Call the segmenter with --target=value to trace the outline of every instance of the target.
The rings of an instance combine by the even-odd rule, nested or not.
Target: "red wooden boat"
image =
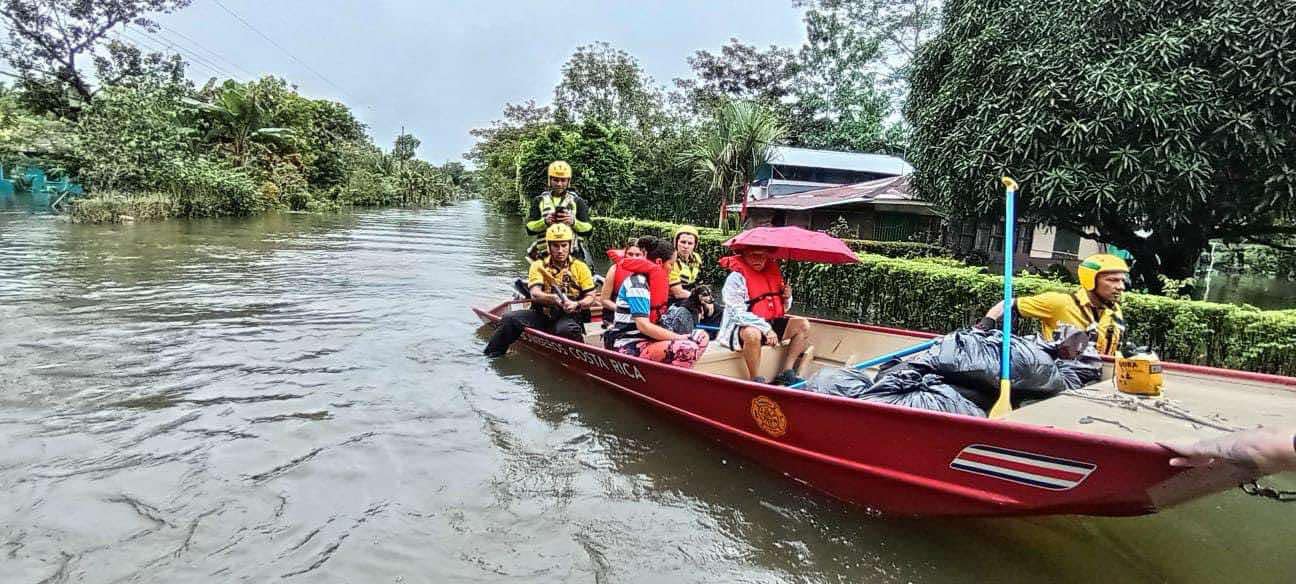
[[[1169,453],[1155,442],[1210,437],[1234,429],[1296,421],[1296,378],[1166,363],[1165,399],[1143,399],[1118,394],[1109,381],[1023,407],[996,420],[906,408],[748,382],[740,355],[714,343],[691,371],[603,350],[598,325],[590,324],[583,344],[528,328],[519,345],[584,376],[646,402],[694,426],[755,461],[835,497],[887,515],[934,516],[1002,516],[1072,514],[1118,516],[1143,514],[1240,484],[1238,470],[1223,465],[1186,470],[1168,466]],[[898,350],[934,335],[812,318],[814,354],[801,369],[806,376],[822,366],[841,366]],[[515,301],[473,311],[487,324],[495,324],[506,309],[525,306]],[[762,364],[773,369],[779,348],[766,347]]]

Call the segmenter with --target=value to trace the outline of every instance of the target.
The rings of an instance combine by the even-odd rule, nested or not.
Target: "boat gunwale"
[[[817,400],[852,408],[873,408],[899,415],[923,417],[966,424],[999,431],[1011,431],[1052,438],[1060,438],[1140,451],[1169,458],[1172,453],[1167,447],[1153,441],[1105,435],[1008,419],[991,419],[861,400],[759,383],[697,370],[678,367],[618,353],[596,346],[562,337],[529,327],[526,332],[566,345],[597,352],[623,359],[671,374],[692,377],[698,381],[712,383],[731,383],[766,394],[799,399]],[[845,325],[850,328],[922,338],[930,338],[938,335],[916,331],[812,318],[816,322]],[[500,303],[488,311],[475,307],[471,310],[493,322],[503,318],[498,311],[522,301],[513,300]]]

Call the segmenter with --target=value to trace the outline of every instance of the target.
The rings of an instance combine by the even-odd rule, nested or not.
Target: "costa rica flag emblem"
[[[982,444],[973,444],[962,449],[949,465],[954,469],[1049,490],[1062,491],[1071,489],[1079,485],[1098,468],[1096,464],[1066,459]]]

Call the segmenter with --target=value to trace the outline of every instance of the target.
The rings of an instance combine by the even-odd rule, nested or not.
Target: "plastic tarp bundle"
[[[870,380],[867,372],[851,368],[823,369],[809,380],[806,387],[813,392],[916,408],[959,414],[984,417],[985,412],[963,396],[954,388],[944,383],[938,375],[923,374],[911,369],[897,370],[891,374],[879,376],[876,383]]]
[[[808,382],[807,387],[815,392],[945,412],[983,416],[998,398],[1002,332],[970,329],[947,334],[927,351],[906,362],[897,361],[884,367],[872,382],[866,372],[847,368],[822,370]],[[1064,342],[1046,342],[1033,335],[1025,337],[1013,336],[1010,347],[1011,363],[1012,400],[1015,408],[1024,402],[1045,399],[1068,389],[1078,388],[1098,380],[1102,370],[1101,359],[1089,344],[1078,354]]]
[[[963,395],[983,409],[988,409],[998,397],[1002,335],[1000,331],[982,331],[970,329],[948,334],[927,352],[910,361],[908,365],[921,372],[938,374]],[[1068,389],[1074,389],[1097,380],[1101,373],[1101,363],[1096,353],[1089,349],[1070,360],[1058,361],[1061,343],[1046,342],[1034,335],[1023,337],[1013,335],[1010,347],[1012,396],[1014,408],[1020,406],[1023,402],[1045,399]]]

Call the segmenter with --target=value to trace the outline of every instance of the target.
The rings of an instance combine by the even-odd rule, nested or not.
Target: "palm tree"
[[[751,102],[731,101],[723,105],[717,112],[717,117],[709,127],[700,134],[696,142],[681,155],[681,162],[693,168],[695,176],[708,184],[708,192],[718,196],[720,202],[718,227],[724,228],[725,207],[737,201],[738,195],[746,196],[747,186],[755,179],[758,168],[769,162],[776,142],[780,141],[787,133],[786,128],[772,111]]]
[[[268,145],[281,143],[294,137],[291,128],[273,127],[273,114],[267,96],[263,96],[252,84],[245,85],[228,79],[215,95],[212,103],[186,98],[182,101],[200,110],[210,122],[208,139],[224,143],[236,165],[245,166],[252,151],[256,148],[268,149]]]

